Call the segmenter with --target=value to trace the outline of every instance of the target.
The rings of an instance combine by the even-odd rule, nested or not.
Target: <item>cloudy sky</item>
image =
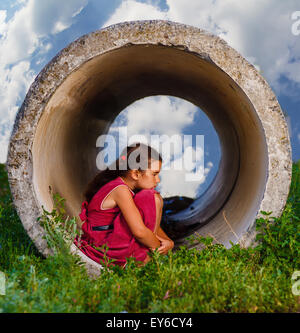
[[[6,159],[8,142],[16,113],[23,100],[30,85],[37,74],[60,50],[82,35],[109,25],[125,21],[148,19],[165,19],[198,27],[215,34],[226,40],[228,44],[234,48],[259,69],[274,91],[286,116],[289,127],[294,161],[300,159],[300,119],[298,106],[300,101],[300,0],[188,0],[59,0],[0,0],[0,162],[4,163]],[[127,127],[134,134],[144,129],[134,120],[143,115],[136,110],[146,110],[154,105],[156,110],[164,109],[166,120],[172,114],[173,121],[168,128],[160,128],[161,132],[173,129],[186,134],[191,128],[196,129],[205,135],[204,172],[206,185],[210,182],[218,167],[219,153],[218,140],[209,121],[197,107],[185,101],[165,96],[147,98],[143,101],[138,101],[120,114],[111,131]],[[199,193],[205,189],[204,182],[200,192],[197,186],[202,182],[189,189],[194,193],[181,193],[188,195]],[[173,173],[174,180],[169,184],[170,194],[175,194],[176,189],[172,189],[171,184],[179,176]],[[194,124],[201,118],[201,128]],[[178,113],[179,108],[184,110],[182,114]]]

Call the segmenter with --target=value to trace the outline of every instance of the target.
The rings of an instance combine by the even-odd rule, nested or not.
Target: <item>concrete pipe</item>
[[[40,73],[30,88],[16,118],[10,141],[7,166],[12,194],[17,211],[27,232],[42,253],[47,256],[50,252],[43,237],[44,231],[38,223],[36,218],[42,214],[41,205],[50,211],[53,205],[48,186],[65,198],[67,211],[72,216],[77,216],[80,210],[83,190],[89,179],[98,171],[95,164],[97,152],[95,143],[98,136],[108,131],[109,126],[121,111],[136,100],[150,95],[169,95],[182,98],[200,107],[210,119],[219,137],[222,156],[216,177],[205,193],[184,210],[169,217],[168,222],[178,226],[185,224],[204,235],[211,234],[228,248],[231,240],[248,246],[255,240],[255,219],[260,217],[260,211],[272,211],[274,216],[280,216],[285,205],[291,180],[291,151],[288,131],[284,116],[274,94],[259,72],[238,53],[218,37],[197,28],[167,21],[154,20],[120,23],[83,36],[62,50]],[[79,254],[87,264],[90,271],[98,271],[101,266],[90,260],[73,246],[72,251]],[[186,243],[183,236],[178,242]]]

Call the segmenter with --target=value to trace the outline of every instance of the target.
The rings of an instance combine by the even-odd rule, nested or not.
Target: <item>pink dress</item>
[[[77,236],[74,241],[75,245],[86,255],[98,263],[103,264],[106,259],[113,260],[112,264],[116,264],[124,267],[126,264],[126,258],[133,257],[139,261],[144,261],[147,255],[149,248],[138,242],[134,237],[128,226],[126,221],[121,212],[119,207],[104,209],[102,207],[102,203],[107,196],[118,186],[127,186],[131,192],[134,201],[141,214],[144,224],[152,231],[154,231],[156,220],[156,211],[154,193],[160,193],[153,189],[141,190],[135,194],[124,182],[120,176],[100,188],[89,203],[86,201],[82,203],[82,209],[79,215],[83,223],[82,228],[83,234],[80,240]]]

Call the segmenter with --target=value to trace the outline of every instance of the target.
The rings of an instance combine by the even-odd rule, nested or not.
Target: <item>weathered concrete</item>
[[[280,216],[285,205],[291,180],[291,151],[288,131],[284,116],[274,94],[260,73],[239,54],[221,39],[197,28],[167,21],[137,21],[117,24],[81,37],[60,52],[40,73],[30,88],[24,102],[17,115],[9,146],[7,166],[12,193],[18,213],[27,232],[41,252],[46,256],[50,253],[43,237],[44,231],[35,220],[41,213],[41,206],[51,210],[52,203],[49,187],[55,192],[59,192],[67,201],[67,208],[70,215],[77,215],[80,210],[83,189],[88,180],[97,172],[95,163],[97,151],[95,146],[96,138],[107,130],[119,112],[137,99],[152,95],[171,95],[183,98],[201,107],[211,120],[219,136],[222,150],[222,156],[218,174],[207,192],[192,205],[194,209],[188,209],[173,216],[173,220],[181,220],[191,224],[199,221],[207,223],[197,231],[204,235],[211,234],[228,248],[230,240],[249,246],[255,237],[255,218],[260,217],[260,211],[272,211],[274,216]],[[82,255],[90,270],[99,270],[100,266]],[[233,229],[233,233],[224,219],[223,213]],[[74,246],[71,251],[78,252]]]

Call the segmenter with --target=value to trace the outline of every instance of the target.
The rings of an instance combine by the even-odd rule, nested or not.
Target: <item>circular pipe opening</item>
[[[159,147],[160,152],[163,156],[163,165],[160,175],[161,181],[157,187],[163,198],[168,198],[178,196],[194,199],[198,197],[205,192],[213,180],[218,170],[221,155],[220,142],[217,134],[211,122],[205,113],[197,106],[185,100],[171,96],[159,95],[144,98],[133,103],[123,110],[120,113],[114,120],[107,134],[107,145],[103,150],[105,153],[105,164],[108,165],[114,161],[125,147],[127,142],[130,144],[139,141]],[[190,181],[186,181],[186,174],[192,167],[195,174],[196,165],[199,171],[202,171],[202,165],[204,170],[204,177]],[[186,159],[186,168],[184,162],[184,139],[186,135],[193,139],[187,142],[188,150],[195,155]],[[195,142],[196,135],[203,137],[203,142]],[[176,169],[175,161],[180,162],[182,167]],[[109,140],[113,141],[109,149]]]
[[[220,144],[218,136],[212,124],[206,114],[197,106],[185,100],[170,96],[161,95],[144,98],[133,103],[121,112],[114,120],[104,140],[108,145],[100,152],[106,166],[114,162],[126,145],[139,141],[149,144],[159,150],[162,155],[163,161],[162,170],[160,174],[161,183],[156,187],[164,199],[164,208],[162,226],[172,239],[184,238],[191,232],[189,222],[188,224],[177,221],[177,226],[180,226],[180,233],[168,219],[173,214],[186,208],[206,191],[213,181],[218,170],[220,159]],[[187,166],[195,170],[190,174]],[[196,165],[198,172],[198,177],[196,177]],[[192,180],[187,177],[194,176]]]

